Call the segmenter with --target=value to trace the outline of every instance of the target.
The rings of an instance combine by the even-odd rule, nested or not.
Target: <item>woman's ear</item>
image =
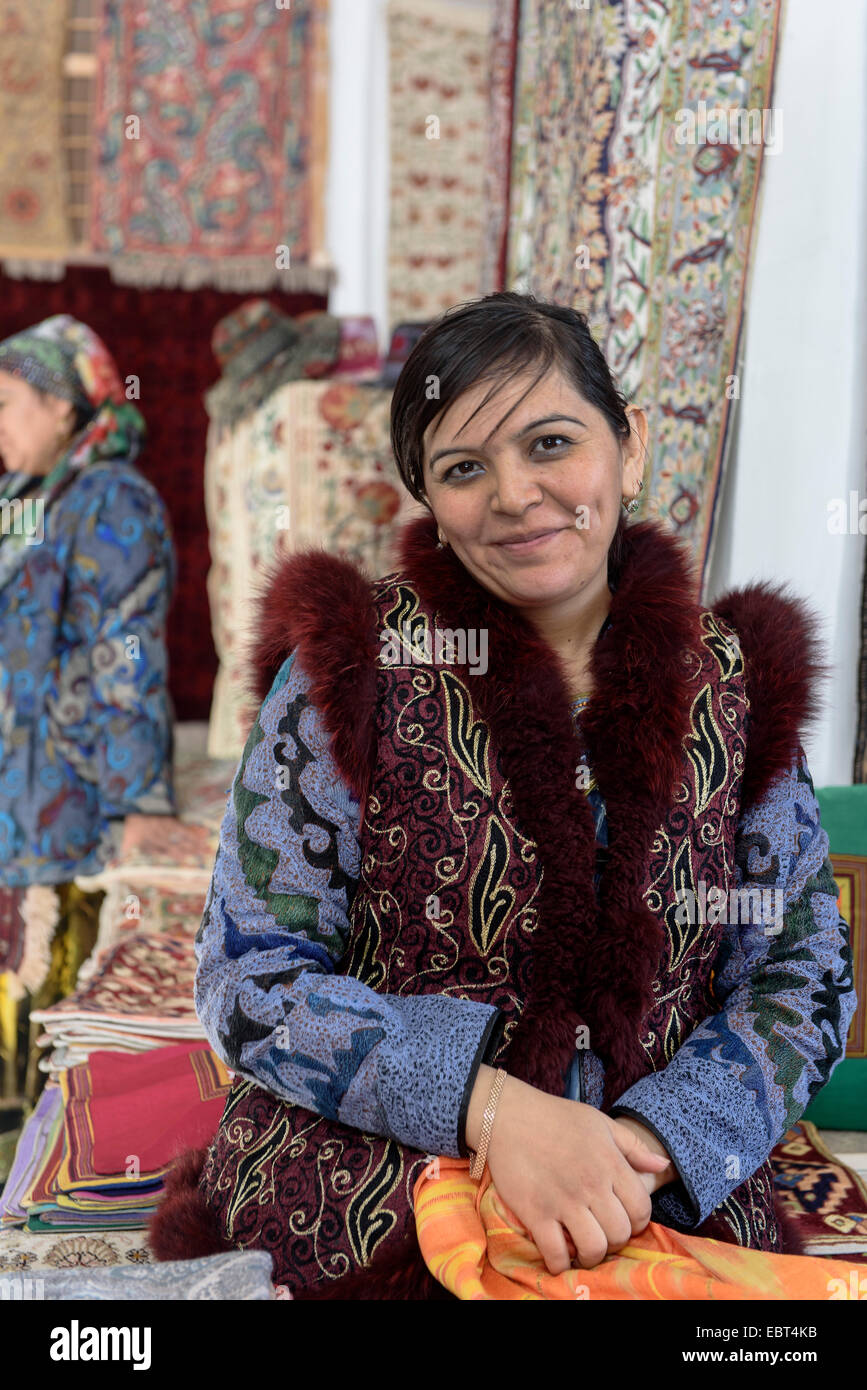
[[[72,402],[49,393],[43,397],[46,407],[54,418],[57,425],[59,441],[64,441],[72,437],[75,431],[76,415],[75,407]]]
[[[649,427],[648,417],[643,409],[634,405],[630,405],[625,409],[630,425],[630,435],[622,446],[622,456],[624,484],[629,483],[632,489],[636,489],[644,474],[646,459],[646,450]]]

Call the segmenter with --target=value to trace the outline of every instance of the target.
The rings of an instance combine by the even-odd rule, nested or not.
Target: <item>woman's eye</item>
[[[464,460],[453,465],[447,469],[443,475],[444,480],[450,478],[459,469],[476,466],[474,460]],[[466,473],[461,473],[456,476],[463,477],[470,476]]]
[[[459,462],[446,469],[442,476],[443,480],[447,480],[453,476],[458,479],[472,476],[472,472],[464,471],[458,472],[458,470],[468,470],[476,467],[476,461],[467,459]],[[568,437],[557,435],[540,436],[534,443],[533,449],[540,444],[553,443],[555,450],[565,446],[569,446],[572,441]],[[542,452],[548,453],[552,450],[546,449]]]
[[[536,442],[537,444],[546,443],[550,441],[560,441],[560,444],[567,444],[570,442],[566,437],[557,435],[541,436]],[[560,445],[555,445],[555,447],[560,447]]]

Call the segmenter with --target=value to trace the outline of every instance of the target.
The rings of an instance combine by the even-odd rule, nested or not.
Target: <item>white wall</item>
[[[387,50],[384,0],[331,0],[330,23],[329,169],[326,196],[326,242],[338,276],[330,295],[329,308],[337,315],[371,314],[375,319],[381,350],[387,350],[390,326],[385,323],[387,298],[386,269],[388,210]]]
[[[826,688],[826,712],[806,746],[815,785],[851,784],[855,734],[860,589],[865,537],[828,532],[828,502],[854,490],[864,497],[867,454],[867,293],[864,286],[867,243],[867,0],[850,0],[829,10],[808,0],[787,0],[772,104],[782,113],[782,151],[765,157],[762,197],[747,310],[744,370],[737,437],[707,589],[710,600],[726,588],[762,578],[787,583],[822,616],[827,656],[835,671]]]
[[[786,0],[773,103],[782,114],[782,150],[766,156],[746,320],[745,356],[736,439],[707,586],[707,598],[760,578],[787,583],[820,613],[833,676],[826,691],[826,713],[806,745],[815,785],[850,783],[855,738],[860,586],[865,540],[859,535],[834,536],[827,528],[828,500],[856,491],[864,497],[867,456],[867,149],[867,0],[846,0],[831,11],[808,0]],[[328,244],[340,277],[330,297],[334,313],[373,313],[383,348],[387,348],[386,283],[388,200],[387,70],[385,0],[332,0],[331,38],[330,161],[327,220]],[[778,141],[779,114],[771,130]]]

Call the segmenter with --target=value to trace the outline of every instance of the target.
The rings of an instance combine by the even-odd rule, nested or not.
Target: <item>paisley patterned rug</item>
[[[122,283],[180,285],[188,290],[206,284],[231,291],[266,288],[326,290],[333,276],[324,249],[324,190],[327,167],[328,0],[298,0],[290,6],[263,5],[257,0],[226,0],[217,7],[190,5],[181,0],[144,0],[136,6],[105,0],[98,46],[99,82],[94,133],[98,151],[93,178],[91,243],[95,251],[109,254],[113,278]],[[276,251],[283,246],[285,251],[278,269]]]
[[[639,519],[653,515],[671,524],[703,568],[709,560],[717,501],[739,392],[738,355],[763,157],[782,145],[781,112],[771,109],[782,0],[724,0],[710,8],[704,0],[619,0],[566,7],[561,0],[520,0],[518,60],[513,113],[510,224],[505,287],[570,304],[583,310],[629,400],[649,411],[648,468]],[[499,234],[495,217],[489,235]]]

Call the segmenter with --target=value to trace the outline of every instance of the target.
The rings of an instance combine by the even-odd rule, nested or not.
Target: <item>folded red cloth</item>
[[[132,1166],[139,1174],[164,1172],[181,1149],[208,1143],[216,1131],[231,1084],[231,1074],[206,1043],[196,1042],[158,1048],[137,1056],[111,1051],[94,1051],[87,1061],[60,1073],[65,1105],[64,1123],[66,1140],[61,1186],[129,1172]]]

